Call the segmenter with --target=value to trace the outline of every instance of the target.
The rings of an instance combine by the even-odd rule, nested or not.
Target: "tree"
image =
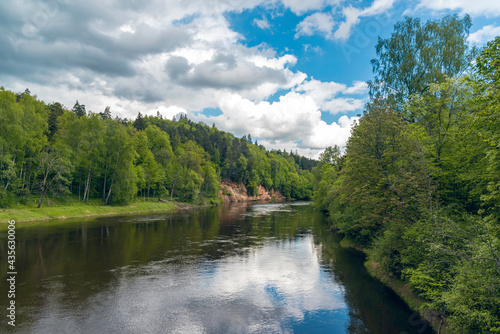
[[[112,117],[111,114],[110,108],[111,107],[107,106],[104,111],[104,112],[99,113],[99,114],[103,120],[110,119]]]
[[[340,148],[336,145],[332,147],[331,146],[326,148],[320,155],[319,158],[319,165],[323,164],[338,165],[340,161],[341,157],[341,153]]]
[[[133,123],[133,125],[136,129],[140,131],[145,129],[147,126],[141,113],[139,111],[136,119]]]
[[[477,118],[480,128],[479,134],[488,145],[487,150],[486,169],[488,178],[487,193],[482,198],[490,215],[489,219],[499,224],[500,220],[500,123],[499,125],[500,114],[500,37],[496,37],[493,41],[489,42],[477,59],[476,72],[476,76],[473,84],[476,91],[478,112]]]
[[[134,158],[136,154],[132,140],[132,136],[127,132],[127,128],[122,124],[115,122],[109,122],[108,129],[108,142],[107,149],[108,151],[106,164],[108,173],[110,175],[110,179],[105,200],[105,205],[111,203],[126,204],[131,202],[137,197],[136,175],[133,164]],[[107,184],[105,177],[105,185]],[[106,190],[106,186],[103,188]]]
[[[473,91],[470,84],[463,78],[449,78],[442,82],[430,85],[427,93],[421,96],[416,95],[412,97],[406,108],[415,118],[417,122],[412,125],[419,133],[419,138],[425,148],[426,158],[430,162],[429,171],[434,180],[438,181],[439,189],[439,195],[444,204],[455,203],[475,214],[480,207],[480,196],[484,191],[483,167],[485,154],[485,143],[478,135],[478,129],[474,118]]]
[[[40,193],[40,197],[38,203],[38,209],[42,206],[44,199],[49,191],[56,191],[63,192],[67,189],[67,185],[69,182],[67,177],[70,169],[70,162],[64,155],[64,151],[46,147],[41,154],[41,156],[38,171],[40,172],[41,176],[39,183]]]
[[[49,105],[48,106],[49,111],[48,126],[49,133],[48,135],[49,141],[53,137],[58,130],[59,128],[59,122],[58,118],[63,115],[64,111],[64,110],[63,106],[58,102],[56,102]]]
[[[431,83],[439,83],[444,81],[446,77],[452,77],[464,73],[475,52],[468,47],[467,39],[471,25],[471,18],[467,15],[461,19],[456,15],[449,15],[439,20],[431,20],[422,25],[419,18],[406,17],[403,21],[397,22],[390,38],[384,39],[379,38],[376,48],[377,58],[371,60],[373,72],[375,76],[374,81],[368,81],[371,98],[380,97],[386,98],[393,108],[402,115],[404,105],[412,95],[421,95],[427,91]],[[408,121],[414,121],[414,115],[404,115]]]
[[[136,162],[137,167],[141,169],[138,176],[143,176],[138,178],[139,182],[139,188],[143,197],[145,198],[147,193],[148,200],[150,196],[150,192],[151,188],[156,188],[159,174],[158,164],[152,152],[151,153],[148,137],[145,131],[140,131],[136,133],[134,138],[135,146],[136,151],[138,155]]]
[[[338,198],[338,185],[334,185],[338,179],[339,173],[341,169],[341,154],[340,149],[337,145],[333,147],[328,147],[319,155],[319,162],[317,166],[313,168],[312,174],[313,176],[313,186],[314,190],[313,195],[314,205],[320,209],[326,211],[330,208],[333,208],[332,204]]]
[[[81,104],[79,104],[78,100],[77,100],[72,110],[78,117],[81,117],[86,116],[86,110],[85,105]]]
[[[342,172],[342,181],[340,191],[343,195],[343,203],[349,206],[352,213],[348,221],[343,223],[342,230],[353,238],[364,244],[368,244],[382,232],[389,227],[414,222],[418,219],[423,209],[427,207],[429,194],[427,178],[419,151],[419,144],[408,135],[407,125],[398,116],[395,112],[382,101],[377,100],[368,105],[369,113],[364,116],[354,128],[347,145],[347,159]]]

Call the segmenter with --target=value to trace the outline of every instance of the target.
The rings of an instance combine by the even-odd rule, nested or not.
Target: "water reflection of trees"
[[[413,333],[418,334],[432,333],[430,327],[426,330],[422,330],[422,326],[411,326],[416,322],[409,320],[412,313],[403,301],[390,290],[377,280],[373,279],[367,272],[363,264],[365,260],[364,255],[355,250],[341,248],[340,243],[340,238],[329,230],[327,224],[320,219],[314,219],[314,230],[315,242],[319,249],[320,261],[326,266],[332,280],[344,287],[345,291],[345,300],[349,307],[349,317],[350,321],[347,331],[351,333],[382,333],[386,334]]]
[[[383,286],[368,277],[362,264],[364,258],[357,253],[340,248],[338,238],[329,231],[323,215],[308,205],[287,204],[286,208],[273,204],[255,210],[243,204],[201,210],[143,216],[107,217],[98,219],[26,225],[17,230],[17,252],[18,286],[17,303],[36,310],[38,306],[54,304],[74,305],[77,310],[90,307],[93,297],[106,290],[111,291],[118,288],[124,267],[146,268],[151,262],[166,263],[181,271],[184,266],[196,266],[206,262],[236,255],[243,256],[268,242],[297,240],[312,231],[315,237],[315,248],[324,269],[335,282],[345,287],[345,299],[350,308],[349,333],[364,333],[368,327],[370,333],[397,333],[398,328],[412,333],[411,328],[406,328],[409,311],[396,299],[390,296]],[[33,315],[20,313],[20,320],[30,323]],[[7,273],[6,261],[0,261],[0,271]],[[6,248],[0,246],[0,258],[6,258]],[[7,291],[6,280],[2,278],[0,286],[3,291]],[[5,300],[1,300],[0,307],[6,307]]]

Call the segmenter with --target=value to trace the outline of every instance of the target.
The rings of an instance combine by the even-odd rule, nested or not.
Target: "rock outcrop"
[[[283,200],[287,199],[278,191],[271,190],[271,192],[259,185],[258,192],[258,196],[250,196],[247,194],[247,190],[243,184],[238,184],[234,182],[228,181],[222,181],[219,196],[222,197],[224,203],[233,202],[259,201],[264,200]]]

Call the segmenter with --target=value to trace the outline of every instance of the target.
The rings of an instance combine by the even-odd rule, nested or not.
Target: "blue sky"
[[[202,121],[239,136],[249,133],[267,147],[298,151],[305,156],[316,157],[328,145],[345,145],[351,128],[368,97],[365,81],[372,78],[370,59],[374,58],[378,36],[389,38],[395,23],[406,15],[420,17],[423,21],[440,18],[447,14],[471,15],[473,24],[469,41],[480,46],[500,34],[500,1],[438,0],[397,1],[393,0],[352,1],[332,0],[245,0],[135,1],[18,0],[0,4],[0,85],[15,91],[29,89],[47,102],[59,101],[70,109],[77,99],[93,112],[100,112],[110,105],[113,115],[134,118],[138,111],[155,116],[158,110],[167,119],[184,112],[194,121]]]

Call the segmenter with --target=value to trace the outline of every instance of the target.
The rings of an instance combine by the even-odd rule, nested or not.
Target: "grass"
[[[74,198],[70,197],[56,202],[51,202],[51,206],[45,205],[38,209],[35,202],[26,205],[19,204],[7,209],[0,209],[0,223],[6,223],[10,220],[14,220],[17,222],[29,222],[46,220],[87,217],[111,215],[117,215],[139,213],[164,212],[172,212],[178,207],[186,207],[186,204],[176,203],[166,203],[151,199],[147,201],[140,199],[130,205],[120,206],[104,206],[101,201],[96,200],[92,200],[87,203],[82,203]]]

